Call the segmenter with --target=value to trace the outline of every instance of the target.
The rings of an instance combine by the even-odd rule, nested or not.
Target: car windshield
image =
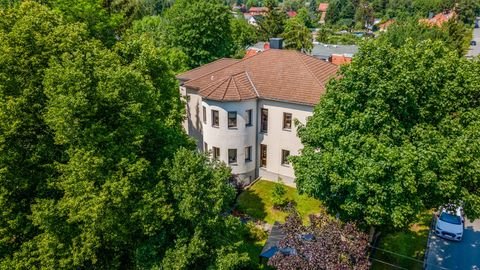
[[[441,220],[445,222],[453,224],[457,224],[457,225],[461,224],[461,220],[459,216],[454,215],[444,212],[443,212],[440,217],[440,221]]]

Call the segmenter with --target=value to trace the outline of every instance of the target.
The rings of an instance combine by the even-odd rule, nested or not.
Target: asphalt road
[[[465,228],[463,238],[461,242],[454,242],[437,237],[433,232],[430,234],[429,245],[430,249],[427,255],[427,265],[426,269],[430,270],[447,269],[478,270],[480,270],[480,219],[473,222],[466,220],[465,223]]]
[[[478,55],[480,55],[480,28],[475,28],[473,31],[473,36],[472,40],[474,40],[477,42],[476,46],[470,46],[469,50],[467,53],[467,57],[474,57]]]

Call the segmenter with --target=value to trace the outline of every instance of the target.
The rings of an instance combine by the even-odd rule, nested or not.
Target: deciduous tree
[[[280,270],[295,269],[351,269],[366,270],[370,268],[370,263],[368,259],[368,235],[358,230],[354,224],[350,223],[343,224],[339,221],[332,218],[326,215],[314,216],[310,216],[310,224],[307,226],[303,225],[302,220],[298,213],[294,212],[287,217],[285,224],[280,226],[286,237],[280,241],[279,248],[289,248],[295,250],[294,254],[285,255],[278,251],[267,263]]]
[[[480,214],[479,174],[480,136],[479,130],[480,62],[467,60],[459,56],[440,41],[427,41],[416,42],[409,40],[402,46],[397,48],[385,40],[370,41],[362,47],[351,65],[342,68],[340,78],[334,80],[328,85],[326,94],[315,109],[313,116],[298,133],[305,146],[300,156],[293,158],[297,186],[300,191],[314,196],[325,202],[331,212],[346,220],[356,220],[365,225],[394,228],[406,227],[419,212],[451,202],[463,201],[468,218],[478,218]]]

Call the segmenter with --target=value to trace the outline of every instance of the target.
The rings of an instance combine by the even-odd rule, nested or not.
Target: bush
[[[279,178],[277,183],[275,185],[272,192],[272,201],[275,208],[279,208],[286,205],[288,201],[287,200],[286,196],[285,196],[287,192],[286,188],[283,184],[282,180]]]

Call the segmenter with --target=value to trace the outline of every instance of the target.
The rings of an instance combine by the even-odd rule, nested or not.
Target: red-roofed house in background
[[[332,54],[329,59],[329,63],[330,62],[336,65],[342,65],[347,63],[351,63],[352,61],[353,56],[352,55],[338,54]]]
[[[443,24],[444,23],[452,19],[455,19],[457,15],[455,11],[446,11],[439,13],[432,17],[433,18],[425,19],[420,19],[419,21],[422,23],[424,23],[430,26],[436,26],[441,27]]]
[[[320,14],[320,23],[323,24],[325,23],[325,19],[326,15],[329,5],[328,3],[320,3],[318,8],[317,10]]]
[[[386,21],[385,22],[378,25],[378,27],[379,31],[383,32],[387,31],[387,30],[392,24],[396,22],[395,19],[390,19]]]
[[[312,115],[314,106],[318,103],[326,90],[325,86],[329,79],[337,75],[338,66],[333,64],[293,50],[281,50],[282,43],[281,39],[272,39],[271,48],[241,60],[231,59],[222,59],[178,75],[181,95],[186,99],[187,116],[184,126],[188,134],[196,140],[198,149],[211,153],[211,157],[224,162],[232,168],[232,172],[241,183],[247,184],[259,177],[276,181],[279,176],[288,184],[294,185],[294,171],[288,160],[288,155],[297,155],[303,147],[296,131],[295,119],[305,124],[308,117]]]
[[[292,10],[291,10],[287,12],[288,17],[291,18],[296,16],[297,14],[297,12]]]
[[[266,13],[270,10],[266,7],[251,7],[249,10],[250,15],[252,16],[256,16],[260,15],[262,16],[266,15]]]

